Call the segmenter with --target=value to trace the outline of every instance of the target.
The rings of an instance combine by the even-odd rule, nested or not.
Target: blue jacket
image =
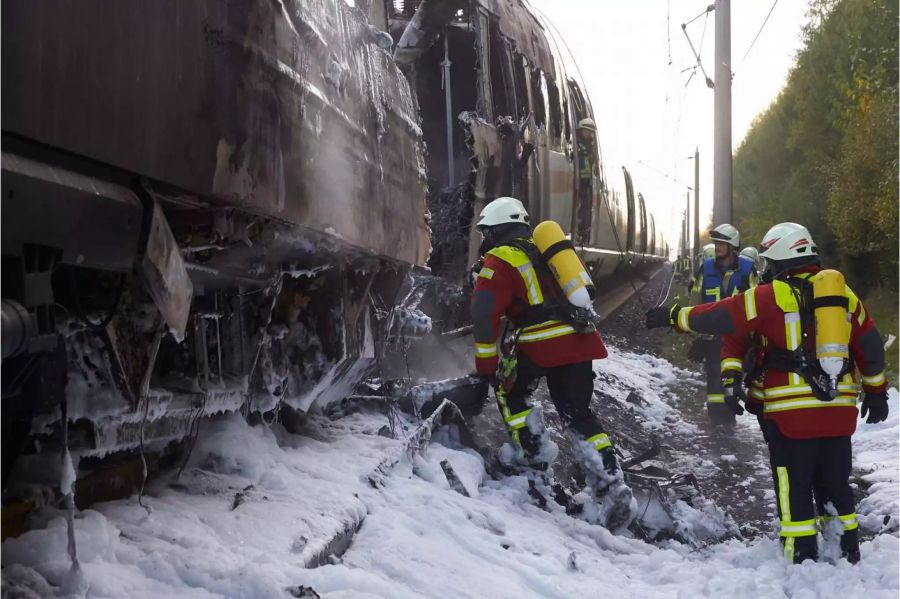
[[[756,276],[753,261],[743,256],[739,256],[737,268],[733,270],[728,270],[722,273],[716,263],[715,258],[706,259],[703,264],[702,273],[702,282],[700,291],[702,303],[711,303],[743,292],[756,285]]]

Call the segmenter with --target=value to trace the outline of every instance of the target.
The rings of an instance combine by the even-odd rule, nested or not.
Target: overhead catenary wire
[[[769,10],[769,11],[751,43],[741,60],[738,66],[738,68],[742,65],[745,60],[754,46],[760,35],[767,23],[772,14],[773,11],[779,0],[774,0],[772,5]]]
[[[702,16],[706,16],[707,18],[704,24],[704,29],[701,40],[701,44],[705,37],[706,25],[708,20],[708,14],[714,9],[714,5],[709,5],[707,9],[692,19],[681,25],[682,31],[691,49],[697,64],[704,76],[708,87],[713,89],[714,85],[713,82],[706,72],[701,59],[699,52],[695,47],[687,31],[687,25],[691,24]]]

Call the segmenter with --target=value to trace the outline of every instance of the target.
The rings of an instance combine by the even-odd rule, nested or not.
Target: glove
[[[866,393],[865,397],[862,403],[860,414],[861,418],[868,416],[866,423],[870,424],[882,422],[887,418],[889,411],[887,403],[887,393],[886,391],[878,393]]]
[[[744,404],[746,408],[747,412],[756,416],[761,416],[764,411],[764,407],[762,403],[758,401],[747,401],[745,398]]]
[[[740,402],[746,399],[744,393],[739,372],[730,371],[722,374],[722,381],[724,388],[725,403],[728,408],[737,415],[741,415],[745,412]]]
[[[689,347],[687,354],[688,360],[695,362],[701,362],[705,360],[707,354],[708,342],[706,339],[696,338]]]
[[[648,310],[645,314],[645,325],[647,329],[673,326],[678,316],[681,306],[676,303],[668,307],[662,306]]]

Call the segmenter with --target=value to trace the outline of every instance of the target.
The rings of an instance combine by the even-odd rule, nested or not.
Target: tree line
[[[766,111],[758,116],[734,157],[734,216],[743,238],[757,242],[773,223],[791,221],[807,225],[817,243],[826,265],[842,269],[850,284],[863,291],[878,285],[898,286],[898,0],[812,0],[803,32],[804,44],[783,90]]]

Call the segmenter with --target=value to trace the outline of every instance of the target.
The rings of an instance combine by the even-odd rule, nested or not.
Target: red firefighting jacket
[[[536,269],[525,252],[517,247],[502,245],[486,253],[483,267],[478,274],[472,301],[473,331],[476,348],[476,370],[481,375],[493,375],[497,368],[501,317],[505,316],[514,328],[522,328],[518,338],[519,350],[538,366],[545,368],[605,358],[607,351],[597,331],[587,334],[579,333],[569,324],[551,318],[537,323],[527,320],[533,311],[528,308],[542,305],[545,299],[558,301],[555,293],[556,286]]]
[[[883,344],[874,323],[861,302],[850,288],[845,287],[851,319],[850,358],[856,367],[839,381],[837,397],[827,402],[817,399],[807,381],[798,373],[766,368],[750,385],[747,402],[762,402],[764,417],[774,421],[784,436],[797,439],[851,435],[856,427],[859,384],[866,393],[883,392],[887,386],[884,371],[885,362]],[[744,356],[755,342],[758,355],[771,347],[795,351],[803,340],[798,302],[788,283],[778,280],[758,286],[743,294],[712,303],[680,310],[676,322],[677,330],[724,334],[721,355],[721,372],[739,376]],[[818,271],[819,267],[810,266],[791,275],[805,278]],[[806,343],[811,352],[814,347],[814,331],[808,329]]]

